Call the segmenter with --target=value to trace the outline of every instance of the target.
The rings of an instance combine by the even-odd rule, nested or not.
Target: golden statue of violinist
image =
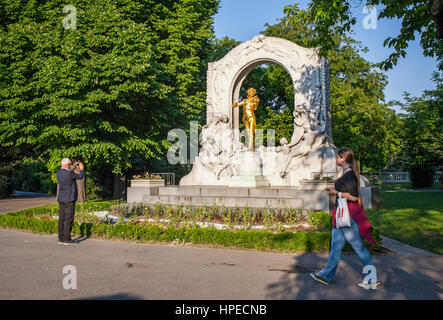
[[[254,135],[256,128],[256,118],[254,112],[257,108],[260,100],[256,94],[256,89],[252,88],[247,89],[248,97],[240,102],[234,103],[232,107],[243,106],[243,122],[247,130],[248,137],[249,141],[248,151],[255,151],[254,142]]]

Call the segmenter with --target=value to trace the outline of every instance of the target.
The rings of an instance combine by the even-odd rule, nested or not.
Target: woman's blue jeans
[[[351,217],[351,227],[339,229],[332,227],[332,236],[331,247],[327,266],[325,268],[318,272],[318,274],[328,281],[331,282],[335,275],[341,256],[341,251],[347,240],[348,241],[360,259],[363,265],[363,269],[365,266],[374,266],[369,252],[365,247],[356,222]],[[379,281],[375,267],[366,267],[368,269],[364,274],[365,280],[369,273],[372,280],[366,281],[370,283]]]

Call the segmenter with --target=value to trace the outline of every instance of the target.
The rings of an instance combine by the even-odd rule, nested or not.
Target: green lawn
[[[378,183],[380,184],[375,183],[371,184],[374,186],[381,186],[382,191],[383,190],[425,190],[434,189],[438,189],[442,188],[440,183],[434,184],[430,187],[426,188],[418,188],[414,189],[411,183]]]
[[[382,192],[382,210],[368,210],[367,214],[373,226],[379,230],[381,234],[394,239],[422,249],[442,255],[443,253],[443,192],[422,192],[418,193],[408,192],[390,193]]]

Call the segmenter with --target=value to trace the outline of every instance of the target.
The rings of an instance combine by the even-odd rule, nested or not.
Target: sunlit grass
[[[440,189],[441,185],[442,184],[437,183],[432,185],[431,187],[425,188],[413,188],[411,183],[373,183],[370,185],[377,186],[381,186],[382,190],[427,190]]]
[[[382,193],[382,204],[383,208],[380,210],[368,210],[367,214],[372,224],[383,235],[419,248],[439,254],[443,254],[443,192],[413,193]]]

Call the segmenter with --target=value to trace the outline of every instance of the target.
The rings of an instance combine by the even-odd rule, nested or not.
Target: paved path
[[[5,199],[0,199],[0,214],[5,213],[12,212],[50,204],[55,204],[57,203],[55,195],[51,195],[45,194],[28,192],[14,191],[13,195]]]
[[[268,299],[443,299],[443,257],[423,257],[373,256],[380,278],[384,285],[377,290],[366,290],[357,286],[361,279],[361,267],[358,257],[354,255],[343,255],[333,285],[327,287],[310,278],[309,273],[321,269],[327,262],[328,254],[284,254],[247,251],[144,244],[88,239],[72,246],[57,245],[57,235],[46,236],[0,229],[0,299],[192,299],[239,299],[243,300]],[[63,288],[63,279],[73,273],[63,273],[63,268],[68,265],[75,266],[77,274],[77,290],[67,290]]]
[[[436,254],[417,248],[410,246],[406,244],[384,236],[381,236],[383,242],[381,246],[399,255],[404,256],[410,257],[415,256],[415,257],[424,256],[438,256],[438,254]]]
[[[56,235],[46,236],[4,230],[0,230],[0,299],[76,299],[81,298],[108,299],[291,299],[443,299],[442,280],[438,272],[443,268],[442,257],[384,237],[384,246],[400,256],[375,256],[374,260],[385,286],[376,291],[367,291],[356,286],[361,279],[359,262],[356,256],[348,255],[344,256],[333,286],[328,288],[313,282],[308,273],[323,268],[327,261],[327,254],[281,254],[246,251],[178,247],[171,245],[152,245],[88,239],[73,247],[56,245]],[[15,192],[14,196],[0,201],[0,214],[43,205],[56,203],[55,195]],[[63,266],[70,264],[77,267],[79,286],[77,290],[66,290],[61,287],[62,280],[66,275],[62,274]],[[419,290],[413,290],[414,283]]]

